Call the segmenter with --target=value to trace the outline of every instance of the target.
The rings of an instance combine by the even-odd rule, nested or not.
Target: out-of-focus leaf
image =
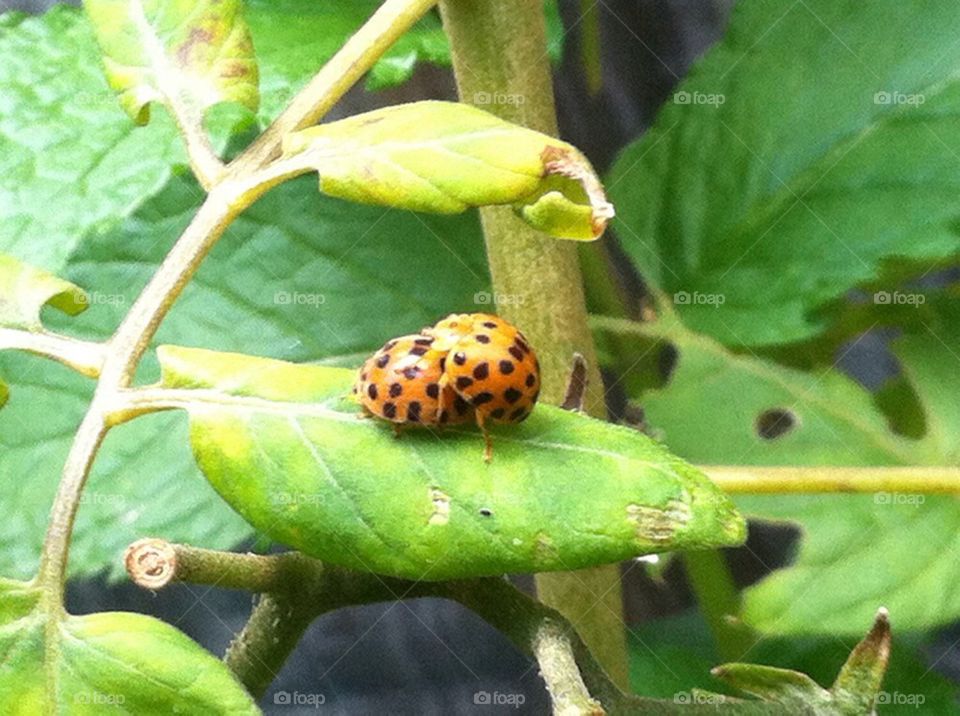
[[[475,292],[490,290],[482,238],[476,214],[447,217],[361,206],[317,195],[314,180],[305,177],[273,190],[239,218],[220,241],[160,328],[158,340],[233,351],[258,350],[286,359],[357,366],[392,333],[414,332],[452,311],[476,311]],[[126,545],[145,534],[227,550],[251,536],[252,528],[221,500],[196,469],[183,417],[168,413],[142,417],[111,431],[94,466],[78,517],[69,566],[72,575],[86,575],[106,569],[113,579],[125,576],[120,558]],[[91,396],[92,384],[58,365],[20,354],[1,353],[0,374],[11,383],[11,399],[0,415],[0,474],[17,477],[0,481],[0,502],[9,508],[0,524],[0,572],[26,579],[33,573],[57,483],[70,442]],[[91,287],[89,310],[73,319],[49,314],[44,320],[51,328],[97,340],[107,339],[197,209],[201,194],[189,176],[174,179],[128,221],[77,247],[62,274],[80,285]],[[151,353],[138,380],[151,381],[159,374]]]
[[[955,437],[960,431],[960,411],[952,397],[960,390],[960,332],[939,326],[937,334],[906,336],[893,346],[924,413],[925,434],[916,440],[892,433],[867,392],[834,370],[815,375],[789,369],[756,357],[733,354],[711,338],[687,330],[669,310],[657,322],[634,326],[633,334],[672,344],[680,353],[667,387],[643,394],[646,419],[674,452],[698,464],[865,466],[958,465],[960,451]],[[870,495],[741,496],[735,501],[748,515],[797,523],[804,529],[803,541],[794,564],[774,572],[746,590],[743,617],[760,631],[784,634],[809,633],[855,633],[884,605],[905,629],[932,628],[960,617],[960,596],[941,587],[960,577],[954,554],[959,547],[960,505],[954,497],[881,492]]]
[[[740,690],[763,700],[778,702],[793,712],[824,713],[837,713],[831,709],[831,694],[807,675],[796,671],[754,664],[736,663],[714,668],[712,674]]]
[[[175,713],[256,714],[260,712],[226,666],[171,625],[140,614],[120,612],[95,613],[82,616],[63,615],[52,630],[41,602],[41,590],[30,583],[0,579],[0,691],[3,695],[5,712],[19,716],[43,713],[100,714],[108,712],[129,713]]]
[[[0,14],[0,160],[0,250],[51,272],[60,273],[67,257],[84,236],[95,237],[98,230],[129,214],[165,184],[173,166],[187,161],[171,121],[163,112],[147,127],[137,129],[123,114],[105,80],[96,44],[86,18],[78,9],[60,5],[35,18],[12,13]]]
[[[470,207],[511,203],[532,226],[561,238],[590,240],[601,236],[613,211],[589,162],[571,145],[543,134],[504,121],[480,109],[459,103],[424,101],[390,107],[295,132],[284,138],[284,156],[287,164],[315,169],[320,177],[320,189],[324,193],[354,201],[435,213],[459,213]]]
[[[738,2],[723,40],[697,64],[663,109],[653,127],[621,154],[607,182],[619,216],[618,235],[645,278],[676,298],[679,311],[689,326],[733,346],[790,343],[814,336],[828,325],[817,311],[855,286],[877,280],[891,267],[925,273],[933,263],[958,254],[956,188],[960,183],[960,164],[955,157],[960,136],[960,87],[955,79],[960,63],[960,49],[952,29],[960,22],[960,3],[928,3],[923,10],[894,0],[861,3],[811,0],[786,5],[779,0]]]
[[[9,256],[0,253],[0,327],[20,329],[28,331],[41,331],[40,312],[43,306],[48,304],[70,315],[75,315],[87,308],[87,298],[82,289],[51,274],[23,263]]]
[[[150,116],[149,104],[155,101],[168,105],[182,120],[200,125],[204,111],[218,102],[235,102],[256,112],[259,99],[257,66],[249,31],[241,13],[242,3],[237,0],[86,0],[84,4],[103,52],[108,82],[119,95],[121,107],[139,124],[147,124]]]
[[[631,629],[629,644],[632,686],[635,692],[692,704],[702,689],[715,691],[725,686],[709,673],[719,660],[709,628],[699,612],[694,611],[678,616],[659,619]],[[884,716],[904,716],[918,714],[918,707],[926,713],[949,713],[954,710],[958,691],[956,685],[929,668],[919,654],[931,652],[930,645],[915,634],[901,634],[897,636],[887,673],[883,679],[883,691],[875,692],[878,712]],[[831,690],[839,695],[837,673],[845,670],[844,661],[861,652],[852,641],[832,635],[819,637],[766,637],[759,639],[747,656],[752,662],[772,665],[805,673],[823,685],[836,680]],[[869,708],[856,713],[870,713]]]
[[[728,499],[698,472],[640,433],[549,406],[540,406],[523,425],[494,427],[495,457],[490,465],[481,460],[482,440],[474,429],[410,431],[397,441],[388,425],[362,417],[350,394],[355,372],[165,345],[160,350],[164,386],[183,390],[183,407],[189,412],[193,447],[201,469],[219,494],[259,530],[308,554],[336,564],[415,579],[438,579],[579,568],[654,552],[740,544],[746,529]]]

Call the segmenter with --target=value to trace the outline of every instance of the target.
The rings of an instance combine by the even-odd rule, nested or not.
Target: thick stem
[[[437,4],[437,0],[385,0],[371,17],[341,48],[297,95],[257,140],[230,165],[231,173],[242,173],[264,166],[277,156],[283,137],[290,132],[317,123],[336,103],[379,59],[405,32]]]
[[[37,355],[55,360],[88,377],[98,377],[104,360],[105,348],[103,344],[87,342],[50,333],[34,333],[13,329],[0,328],[0,350],[16,349],[30,352]]]
[[[606,417],[604,395],[586,312],[576,244],[552,239],[524,224],[509,207],[489,207],[480,210],[495,295],[508,297],[497,311],[522,328],[538,351],[543,375],[543,399],[554,404],[562,403],[571,356],[577,351],[585,357],[589,368],[586,410],[595,416]],[[444,25],[451,42],[454,67],[461,101],[480,106],[507,120],[551,135],[557,133],[543,12],[540,0],[444,0],[441,4]],[[619,684],[627,684],[627,664],[618,567],[607,566],[573,573],[537,575],[537,589],[542,600],[563,610]]]

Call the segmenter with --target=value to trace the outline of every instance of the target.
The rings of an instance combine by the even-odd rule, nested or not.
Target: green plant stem
[[[495,294],[510,299],[497,309],[509,320],[521,326],[536,348],[541,362],[544,400],[556,404],[562,403],[571,357],[577,351],[585,357],[589,368],[586,408],[591,415],[606,417],[604,395],[592,338],[589,331],[576,244],[554,240],[528,227],[507,207],[487,207],[480,211]],[[555,136],[557,129],[541,0],[444,0],[440,6],[446,32],[450,38],[454,68],[461,101],[479,106],[509,121]],[[581,571],[537,576],[537,590],[542,601],[558,608],[571,619],[597,657],[619,685],[627,686],[628,676],[619,571],[615,564]],[[488,103],[498,97],[511,98],[511,102]]]
[[[87,342],[46,332],[36,333],[14,329],[0,328],[0,350],[16,349],[30,352],[37,355],[55,360],[88,377],[98,377],[105,357],[105,348],[103,344]]]
[[[264,166],[278,155],[283,137],[290,132],[317,123],[336,103],[379,59],[405,32],[437,4],[437,0],[385,0],[371,17],[339,50],[295,97],[273,122],[228,168],[230,172],[242,174]]]
[[[748,628],[738,619],[740,608],[740,599],[729,568],[722,552],[718,550],[684,552],[683,559],[689,583],[696,596],[702,613],[712,634],[719,657],[724,662],[740,661],[755,643]]]
[[[900,466],[878,467],[817,466],[805,467],[781,466],[709,466],[698,466],[722,489],[730,493],[761,494],[871,493],[960,494],[960,466]]]
[[[494,578],[443,582],[414,582],[329,566],[294,552],[268,556],[227,553],[168,543],[162,540],[146,539],[129,546],[125,563],[133,582],[154,590],[178,581],[210,585],[223,585],[255,591],[268,590],[256,605],[250,621],[229,649],[225,658],[251,693],[258,695],[264,690],[296,644],[300,634],[315,617],[342,606],[425,597],[452,599],[471,609],[503,633],[525,653],[537,659],[558,713],[603,713],[599,703],[588,694],[586,686],[606,705],[621,705],[633,702],[608,679],[570,624],[559,613],[527,597],[504,580]]]

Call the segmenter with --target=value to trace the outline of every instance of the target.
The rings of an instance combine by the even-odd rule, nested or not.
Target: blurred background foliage
[[[888,0],[869,3],[696,0],[564,0],[548,4],[560,130],[604,174],[619,217],[602,246],[582,249],[592,311],[630,320],[677,312],[656,336],[598,331],[611,414],[663,440],[686,459],[703,463],[817,465],[955,464],[958,458],[960,333],[956,328],[957,217],[952,197],[960,178],[959,47],[952,38],[960,7],[937,1],[923,14]],[[92,295],[90,310],[68,323],[51,311],[47,325],[91,338],[107,338],[202,200],[172,124],[161,110],[147,127],[134,128],[107,87],[90,30],[77,9],[61,5],[38,15],[49,3],[0,3],[0,163],[0,249],[82,285]],[[273,190],[230,228],[162,327],[156,341],[354,367],[387,336],[418,328],[451,311],[480,310],[489,282],[477,216],[436,217],[349,204],[317,195],[312,177]],[[828,683],[880,604],[890,607],[896,640],[885,691],[923,695],[933,713],[955,709],[960,603],[954,590],[959,509],[953,496],[743,497],[739,505],[755,518],[748,546],[722,555],[743,595],[752,650],[732,658],[798,669]],[[160,615],[219,653],[250,610],[248,596],[183,585],[151,597],[123,583],[119,556],[128,543],[146,534],[221,549],[257,543],[248,526],[217,498],[192,463],[182,415],[155,415],[124,426],[109,437],[86,492],[72,552],[71,611],[130,609]],[[489,713],[472,702],[477,690],[526,694],[521,712],[542,712],[548,705],[535,668],[475,616],[451,604],[427,601],[342,610],[315,623],[263,701],[269,713],[275,691],[321,692],[342,712]],[[13,578],[32,575],[62,460],[92,389],[89,382],[56,365],[4,353],[0,365],[13,397],[0,416],[0,489],[8,518],[0,524],[0,572]],[[668,559],[653,567],[633,562],[622,566],[634,685],[641,693],[670,697],[696,686],[719,690],[708,667],[732,657],[699,613],[682,561]],[[216,107],[207,120],[218,147],[229,155],[251,138],[378,3],[249,0],[247,11],[260,61],[263,101],[257,115],[229,106]],[[331,119],[403,100],[456,97],[438,16],[428,16],[336,108]],[[325,301],[299,306],[283,296],[321,292]],[[142,379],[156,377],[156,362],[146,360]],[[875,296],[923,296],[904,303]],[[911,712],[892,703],[882,713]]]

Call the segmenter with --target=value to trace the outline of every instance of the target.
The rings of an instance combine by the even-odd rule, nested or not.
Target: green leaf
[[[248,19],[261,69],[261,116],[266,120],[272,119],[293,96],[374,12],[380,4],[380,0],[354,0],[336,3],[319,3],[306,0],[249,0],[245,14]],[[381,89],[402,83],[408,80],[417,64],[423,61],[447,67],[450,63],[448,42],[437,17],[431,14],[424,17],[389,49],[369,73],[366,84],[369,89]]]
[[[258,72],[249,31],[243,19],[239,0],[85,0],[84,6],[92,22],[103,53],[108,81],[119,96],[121,106],[139,125],[149,122],[151,102],[158,101],[168,105],[184,121],[200,124],[205,109],[221,102],[235,102],[253,111],[258,107]]]
[[[452,310],[475,312],[474,293],[489,290],[482,237],[476,215],[437,217],[356,205],[316,195],[314,180],[305,177],[273,190],[237,219],[219,243],[160,328],[158,340],[229,350],[260,350],[290,360],[331,362],[355,367],[393,332],[413,332]],[[123,578],[122,554],[127,545],[145,534],[226,550],[251,537],[252,528],[221,500],[199,473],[189,447],[186,422],[174,413],[145,416],[111,431],[94,466],[79,513],[69,566],[72,575],[87,575],[107,569],[111,579]],[[0,353],[0,372],[13,387],[10,403],[0,413],[0,475],[17,477],[0,481],[0,503],[10,508],[0,523],[0,572],[27,579],[34,572],[53,497],[70,442],[91,396],[92,383],[59,366],[26,355]],[[109,337],[169,248],[197,210],[200,194],[192,178],[177,177],[131,218],[74,250],[62,275],[92,290],[89,310],[75,318],[45,316],[48,326],[98,340]],[[148,353],[139,381],[153,381],[158,374],[155,358]],[[389,270],[402,263],[404,271]]]
[[[363,418],[350,394],[356,372],[164,345],[160,350],[164,387],[181,390],[179,402],[189,412],[193,449],[204,474],[221,496],[259,530],[314,557],[353,568],[418,579],[437,579],[579,568],[653,552],[738,544],[745,538],[745,526],[728,501],[705,477],[639,433],[549,406],[540,406],[524,424],[494,430],[495,457],[490,465],[482,462],[482,441],[476,430],[411,431],[397,441],[388,425]]]
[[[7,255],[0,254],[0,327],[19,329],[33,332],[42,330],[40,311],[44,305],[50,305],[69,315],[76,315],[87,308],[87,296],[80,288],[46,272],[25,264]]]
[[[835,713],[830,708],[832,698],[830,693],[821,687],[810,677],[800,672],[755,664],[734,663],[717,667],[711,671],[713,675],[742,691],[764,700],[777,702],[788,708],[803,712],[805,706],[815,713]]]
[[[464,104],[434,101],[424,101],[389,107],[295,132],[283,139],[284,160],[291,166],[316,169],[322,193],[359,202],[437,213],[459,213],[471,207],[495,204],[513,204],[528,223],[561,238],[590,240],[600,236],[613,212],[589,163],[573,146],[538,132],[508,123],[485,111]]]
[[[956,465],[960,462],[956,435],[960,429],[960,412],[951,396],[959,391],[960,332],[905,336],[893,346],[923,412],[926,431],[920,440],[893,434],[867,392],[833,369],[814,375],[786,368],[756,357],[733,354],[711,338],[687,330],[669,311],[656,324],[633,324],[632,334],[672,344],[680,353],[667,387],[643,394],[646,418],[672,451],[698,464],[867,466]],[[803,541],[793,565],[776,571],[745,591],[743,619],[762,632],[784,634],[815,633],[856,634],[881,606],[887,607],[904,630],[935,627],[960,617],[960,596],[942,588],[960,577],[954,550],[960,549],[960,505],[952,496],[882,493],[862,495],[740,496],[735,502],[752,516],[795,523],[803,529]],[[612,321],[600,325],[625,328],[620,322]]]
[[[768,345],[797,341],[819,334],[828,323],[817,311],[855,286],[878,280],[891,267],[925,273],[933,261],[960,253],[954,189],[960,184],[960,167],[952,149],[960,138],[960,48],[951,29],[960,21],[960,4],[932,3],[921,13],[895,0],[861,3],[809,0],[788,6],[778,0],[738,3],[724,39],[700,61],[660,113],[654,127],[621,154],[607,183],[619,213],[617,232],[644,277],[675,298],[687,325],[731,345]]]
[[[872,629],[851,653],[831,689],[834,698],[846,713],[854,714],[867,713],[873,708],[889,663],[891,647],[891,631],[886,610],[880,609]]]
[[[97,714],[112,711],[128,713],[166,713],[255,714],[260,712],[226,666],[172,626],[151,617],[133,613],[113,612],[76,616],[64,614],[52,626],[41,602],[42,590],[31,583],[0,579],[0,653],[4,665],[0,673],[0,693],[8,707],[18,714],[45,713]]]
[[[187,162],[172,122],[164,114],[146,127],[138,130],[120,110],[105,81],[97,47],[85,17],[77,9],[59,5],[41,16],[28,17],[14,13],[0,14],[0,87],[4,87],[0,97],[0,251],[59,274],[68,255],[84,236],[94,237],[99,229],[135,211],[142,202],[165,185],[173,166]]]

